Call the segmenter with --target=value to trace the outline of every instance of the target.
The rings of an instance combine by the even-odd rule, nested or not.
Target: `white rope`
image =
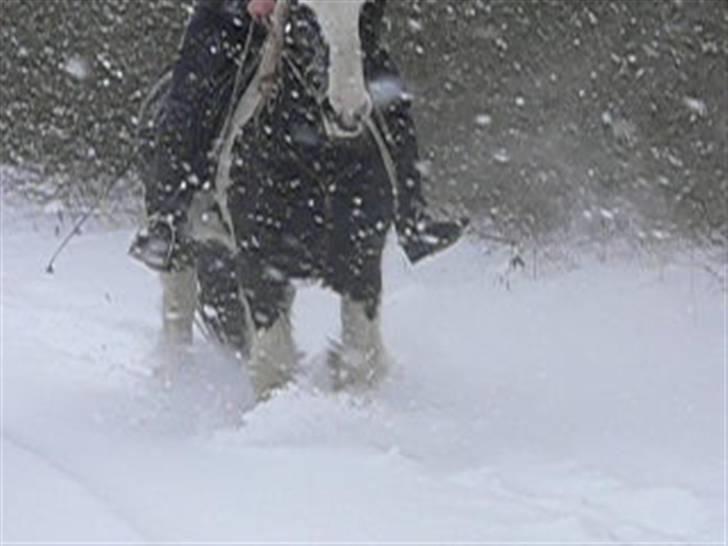
[[[277,2],[272,17],[268,35],[263,46],[260,63],[255,75],[231,115],[227,119],[220,137],[215,185],[216,200],[227,228],[230,248],[233,252],[237,250],[237,243],[234,231],[234,226],[228,205],[227,193],[232,183],[230,173],[232,166],[233,148],[237,137],[245,126],[255,115],[264,104],[272,89],[278,64],[283,46],[283,29],[288,11],[288,0],[281,0]]]
[[[386,135],[382,136],[382,132],[375,122],[371,117],[367,118],[366,124],[375,141],[389,179],[392,189],[393,203],[396,218],[399,208],[398,172],[390,151],[385,140],[391,139],[386,123],[380,111],[375,107],[374,111],[378,114],[379,120],[382,125]]]

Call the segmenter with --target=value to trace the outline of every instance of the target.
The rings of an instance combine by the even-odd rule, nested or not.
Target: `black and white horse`
[[[384,376],[389,365],[380,330],[383,248],[395,215],[396,199],[395,169],[387,148],[387,134],[365,76],[360,26],[361,13],[369,0],[278,0],[255,75],[231,108],[216,149],[217,173],[214,188],[197,194],[190,209],[189,236],[201,243],[196,268],[163,274],[163,315],[165,336],[170,340],[190,339],[195,311],[200,309],[203,322],[248,363],[257,395],[262,398],[291,379],[295,372],[298,355],[293,341],[290,314],[294,296],[293,279],[318,279],[341,296],[341,342],[330,358],[335,386],[371,386]]]

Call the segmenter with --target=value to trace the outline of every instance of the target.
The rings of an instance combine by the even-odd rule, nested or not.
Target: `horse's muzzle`
[[[367,121],[371,115],[373,107],[371,100],[367,96],[367,100],[360,106],[352,112],[340,112],[331,105],[328,99],[324,105],[324,122],[326,131],[329,137],[337,139],[347,139],[356,138],[362,135],[366,126]]]

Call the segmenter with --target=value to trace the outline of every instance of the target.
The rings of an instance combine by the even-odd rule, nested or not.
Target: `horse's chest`
[[[238,140],[236,154],[240,167],[234,177],[239,190],[248,194],[249,205],[259,211],[264,209],[282,221],[297,213],[310,216],[317,225],[324,225],[334,212],[333,205],[344,200],[355,203],[357,195],[376,190],[377,182],[387,179],[381,176],[371,176],[371,164],[382,161],[369,135],[355,139],[334,141],[327,136],[319,107],[294,87],[288,91],[282,91],[272,105],[265,109],[257,120],[249,126]]]
[[[368,135],[345,141],[332,141],[326,135],[318,108],[293,88],[262,112],[259,118],[248,126],[237,140],[234,152],[231,201],[239,242],[243,248],[255,250],[282,269],[294,275],[309,276],[325,268],[333,252],[363,252],[367,236],[377,234],[388,227],[392,217],[392,190],[374,142]],[[347,241],[353,241],[350,249]]]

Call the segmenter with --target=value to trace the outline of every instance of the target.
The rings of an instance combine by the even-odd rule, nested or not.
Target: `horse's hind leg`
[[[294,340],[291,316],[292,306],[295,294],[293,287],[287,286],[276,303],[278,308],[277,316],[273,322],[260,328],[257,333],[250,362],[251,377],[256,394],[259,399],[267,399],[272,392],[284,386],[292,380],[296,371],[299,357]]]
[[[267,274],[260,264],[251,265],[251,261],[234,257],[225,247],[217,244],[207,244],[201,252],[198,262],[198,274],[200,286],[200,309],[203,321],[223,345],[232,350],[239,359],[247,365],[256,394],[259,399],[267,398],[271,392],[289,382],[295,371],[297,356],[292,334],[290,316],[294,295],[293,289],[288,282]]]
[[[242,360],[249,358],[254,338],[252,321],[248,304],[243,291],[241,273],[234,257],[225,247],[219,244],[208,243],[200,250],[197,266],[197,272],[200,288],[199,308],[202,321],[212,335],[238,358]]]

